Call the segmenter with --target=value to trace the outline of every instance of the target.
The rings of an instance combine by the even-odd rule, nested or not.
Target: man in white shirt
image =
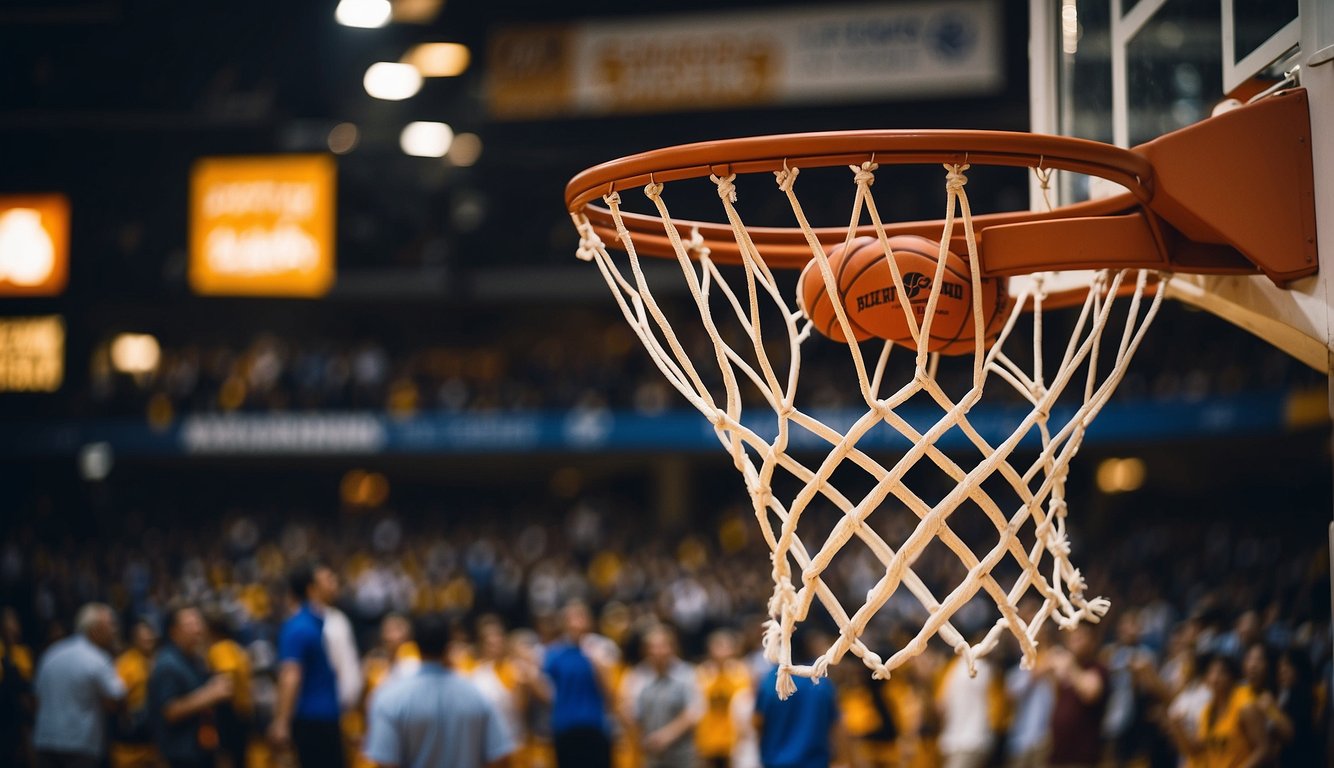
[[[126,688],[116,672],[108,651],[115,639],[117,627],[115,614],[109,606],[91,602],[81,608],[76,617],[75,634],[56,643],[43,655],[36,669],[35,688],[38,703],[33,738],[40,768],[94,768],[99,765],[106,749],[105,730],[106,713],[125,699]]]

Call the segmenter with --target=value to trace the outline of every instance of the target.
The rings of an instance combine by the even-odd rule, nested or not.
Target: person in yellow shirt
[[[731,715],[734,696],[750,689],[751,681],[747,666],[738,658],[738,642],[735,634],[727,630],[717,630],[709,635],[707,642],[707,658],[697,666],[696,672],[705,709],[697,725],[695,734],[697,750],[702,761],[711,768],[728,768],[738,737]]]
[[[208,669],[215,674],[231,675],[233,690],[231,698],[215,707],[215,716],[218,733],[220,765],[230,768],[245,768],[250,739],[253,708],[251,664],[247,651],[234,639],[225,617],[214,613],[207,618],[210,638],[207,654]]]
[[[115,664],[116,670],[127,690],[124,709],[118,714],[110,754],[112,768],[144,768],[157,765],[157,752],[153,745],[147,701],[148,681],[158,640],[157,632],[147,621],[138,620],[130,628],[128,648],[117,657]]]
[[[33,709],[32,683],[33,673],[33,659],[31,651],[22,641],[22,628],[17,612],[11,607],[6,606],[0,619],[0,699],[0,765],[26,765],[27,727],[30,723]]]
[[[364,684],[360,707],[345,713],[342,721],[344,733],[358,745],[365,732],[365,714],[375,690],[392,677],[411,673],[420,667],[421,661],[420,651],[412,638],[412,626],[407,617],[397,612],[391,612],[382,617],[380,629],[380,643],[366,654],[362,667]],[[352,760],[354,768],[366,768],[371,765],[359,748],[353,751],[354,756]]]
[[[476,621],[477,648],[475,661],[467,676],[489,702],[494,706],[508,726],[515,743],[521,747],[527,742],[523,718],[528,692],[523,676],[511,660],[507,632],[502,620],[496,615],[485,615]],[[511,760],[512,765],[523,755],[521,748]]]
[[[1239,684],[1239,669],[1234,659],[1218,654],[1206,665],[1205,682],[1212,694],[1212,701],[1203,709],[1198,729],[1193,734],[1178,721],[1170,721],[1171,734],[1192,768],[1257,768],[1265,763],[1268,747],[1262,715],[1249,688]]]

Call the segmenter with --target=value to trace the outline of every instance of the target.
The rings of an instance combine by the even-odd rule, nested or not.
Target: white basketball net
[[[712,348],[712,360],[693,360],[651,291],[615,191],[605,198],[627,258],[614,259],[583,213],[573,217],[582,238],[577,256],[597,265],[628,322],[670,384],[707,417],[744,478],[762,534],[771,549],[774,584],[764,642],[767,657],[779,667],[777,691],[784,698],[796,689],[791,676],[819,677],[851,651],[880,679],[922,651],[936,634],[974,669],[975,660],[995,648],[1006,631],[1015,637],[1027,667],[1034,661],[1039,630],[1048,619],[1067,630],[1084,621],[1097,622],[1109,607],[1107,600],[1085,598],[1085,580],[1071,563],[1065,530],[1067,469],[1088,427],[1119,383],[1166,293],[1142,270],[1096,272],[1061,359],[1054,369],[1044,369],[1042,347],[1043,309],[1050,275],[1037,274],[1017,296],[997,341],[972,355],[971,389],[953,401],[936,382],[938,357],[917,344],[913,377],[894,390],[884,380],[893,342],[848,343],[865,413],[843,432],[827,425],[797,405],[802,344],[812,336],[812,325],[781,290],[737,212],[735,176],[711,177],[741,252],[744,287],[733,289],[700,241],[683,241],[663,199],[663,184],[651,183],[643,189],[659,214]],[[843,546],[856,536],[883,566],[883,575],[851,614],[821,577]],[[862,642],[869,620],[902,587],[925,608],[927,619],[911,641],[884,657]],[[977,242],[965,187],[967,165],[946,165],[946,217],[942,243],[955,234],[957,209],[971,264],[976,339],[983,337]],[[1011,436],[994,446],[968,421],[988,382],[1015,390],[1030,408]],[[810,665],[793,664],[792,633],[818,599],[841,629],[837,639]],[[967,567],[967,577],[941,598],[934,595],[912,566],[936,537]],[[949,525],[951,514],[968,501],[984,512],[999,537],[989,551],[974,553]],[[775,174],[832,297],[838,295],[830,264],[795,194],[796,167]],[[851,166],[856,190],[847,242],[866,214],[887,253],[887,235],[870,191],[878,165]],[[995,603],[1000,615],[978,643],[971,645],[950,621],[980,590]],[[918,518],[908,538],[892,546],[866,521],[890,496]],[[932,505],[904,482],[908,471],[920,463],[933,465],[955,482],[952,491]],[[872,429],[893,429],[913,444],[892,463],[883,463],[857,447]],[[837,507],[842,517],[822,543],[802,539],[797,530],[804,513],[817,503]],[[1033,318],[1032,363],[1024,368],[1006,354],[1017,319],[1027,307]],[[872,475],[874,488],[861,499],[846,497],[829,479],[846,462]],[[804,465],[787,451],[794,426],[817,436],[829,449],[819,464]],[[921,392],[941,409],[940,418],[926,430],[918,430],[895,410]],[[956,427],[983,458],[973,466],[962,466],[936,446],[941,436]],[[767,439],[742,421],[749,382],[763,400],[748,404],[776,415],[776,435]],[[769,345],[788,343],[788,370],[776,369],[762,337],[761,310],[778,310],[782,323],[768,322]],[[938,271],[920,328],[909,310],[906,314],[914,338],[926,338],[943,279]],[[1099,349],[1115,303],[1125,320],[1113,355]],[[792,499],[776,499],[771,489],[778,472],[789,473],[801,487]],[[1016,447],[1036,432],[1042,450],[1030,465],[1016,464]],[[1021,574],[1008,588],[999,583],[992,570],[1008,556]],[[716,320],[740,326],[751,347],[728,344]],[[1079,400],[1063,424],[1052,419],[1053,407],[1063,394]],[[1031,591],[1042,602],[1035,614],[1021,618],[1016,605]],[[854,338],[840,301],[832,302],[846,338]],[[994,499],[995,477],[1013,492],[1013,498]],[[1030,523],[1036,539],[1024,545],[1017,536]],[[721,384],[707,385],[698,365],[717,365],[708,376]],[[862,347],[878,347],[875,364],[867,366]],[[714,318],[710,298],[735,317]],[[900,295],[907,295],[892,258],[889,263]]]

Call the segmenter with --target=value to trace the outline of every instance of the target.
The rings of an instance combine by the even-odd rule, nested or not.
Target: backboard
[[[1132,147],[1209,117],[1230,98],[1244,103],[1287,81],[1308,89],[1312,137],[1334,136],[1334,5],[1324,0],[1030,0],[1032,131],[1080,137]],[[1334,143],[1316,140],[1313,144],[1318,249],[1324,267],[1320,273],[1281,290],[1263,277],[1177,276],[1172,296],[1208,310],[1270,341],[1314,368],[1328,372],[1334,341],[1334,274]],[[1103,197],[1120,190],[1087,177],[1068,176],[1054,180],[1057,204]],[[1044,205],[1035,183],[1034,207]]]

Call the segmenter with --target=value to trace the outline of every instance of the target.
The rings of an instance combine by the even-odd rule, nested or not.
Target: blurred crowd
[[[104,343],[92,357],[88,400],[94,414],[138,415],[160,424],[184,413],[292,411],[362,409],[407,416],[422,411],[465,412],[508,412],[597,406],[652,414],[688,405],[668,384],[620,317],[557,313],[541,327],[497,323],[458,343],[420,342],[396,346],[388,333],[356,340],[304,338],[290,334],[260,334],[244,342],[163,344],[158,361],[149,370],[118,371]],[[1117,394],[1122,400],[1197,400],[1246,392],[1272,392],[1325,386],[1323,379],[1277,349],[1238,331],[1229,345],[1201,345],[1196,339],[1217,333],[1220,320],[1172,306],[1165,309],[1154,333],[1150,333]],[[854,372],[844,346],[816,338],[804,345],[800,402],[811,408],[839,408],[857,402]],[[683,344],[708,380],[713,352],[696,318],[675,323]],[[938,375],[947,391],[965,391],[972,371],[969,361],[943,364]],[[890,358],[899,368],[887,381],[906,381],[910,374],[911,355]],[[988,403],[1016,397],[998,385],[989,392]],[[1058,359],[1066,342],[1051,341],[1050,359]],[[785,350],[770,349],[774,361],[785,366]],[[737,335],[730,343],[743,352],[750,344]],[[1058,341],[1063,331],[1053,319],[1049,334]]]
[[[108,655],[117,679],[103,681],[111,708],[90,765],[153,766],[178,744],[184,717],[203,765],[283,765],[294,738],[272,732],[281,704],[285,628],[307,597],[289,589],[292,567],[318,560],[328,565],[324,642],[336,677],[338,724],[349,766],[359,764],[376,688],[421,666],[422,654],[413,641],[414,619],[438,615],[453,628],[445,659],[493,703],[513,738],[512,765],[554,766],[561,719],[542,690],[554,648],[573,647],[593,661],[607,695],[599,704],[616,766],[755,765],[789,731],[772,699],[773,673],[758,647],[770,586],[768,557],[751,518],[737,510],[713,516],[705,524],[646,537],[634,510],[605,501],[583,501],[562,516],[543,511],[451,518],[382,513],[337,522],[240,512],[160,525],[127,520],[119,535],[54,534],[33,523],[9,527],[0,554],[0,594],[4,602],[0,715],[8,764],[23,765],[41,745],[43,711],[63,696],[51,669],[77,640],[83,653]],[[1113,600],[1108,622],[1087,629],[1043,634],[1035,667],[1025,670],[1012,646],[979,663],[974,675],[941,643],[882,682],[849,656],[820,688],[799,687],[794,699],[831,696],[836,709],[816,735],[837,765],[1172,765],[1215,749],[1254,750],[1258,765],[1324,765],[1330,673],[1328,554],[1322,542],[1300,540],[1237,523],[1157,522],[1123,529],[1077,555],[1094,592]],[[200,664],[194,710],[169,720],[153,682],[159,670],[180,668],[183,653]],[[926,613],[892,600],[869,630],[872,649],[900,648]],[[848,607],[877,568],[869,553],[849,552],[825,577]],[[963,571],[954,557],[923,558],[918,569],[933,589],[956,581]],[[645,704],[645,684],[675,679],[681,692],[667,713]],[[995,616],[979,600],[955,620],[969,636],[985,630]],[[835,627],[813,615],[809,639],[823,649]]]

